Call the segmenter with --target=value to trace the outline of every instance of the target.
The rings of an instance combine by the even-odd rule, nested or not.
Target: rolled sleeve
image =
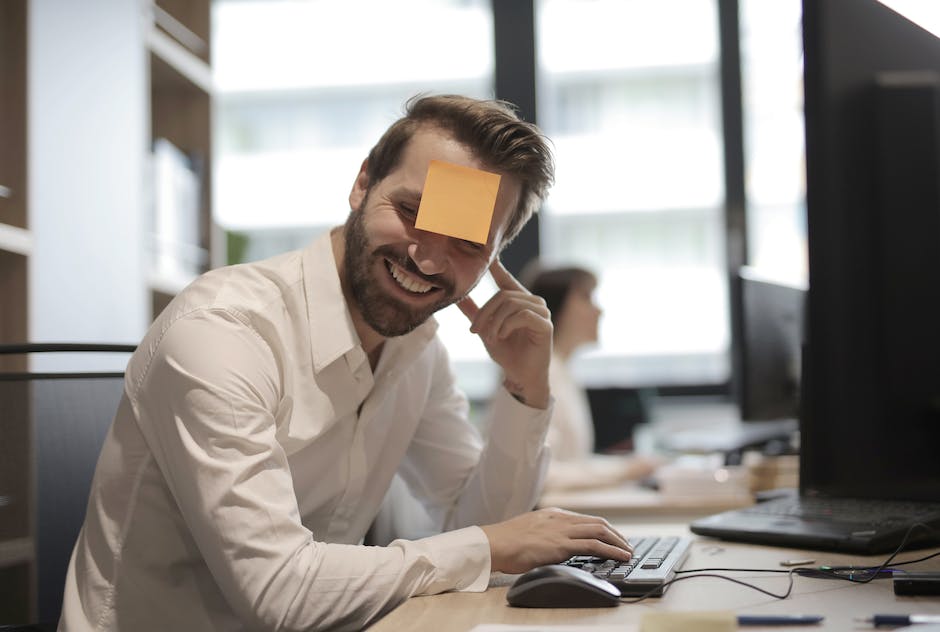
[[[413,555],[422,554],[434,562],[434,577],[423,588],[421,594],[434,594],[451,590],[471,592],[481,592],[487,588],[491,569],[489,541],[481,528],[474,526],[448,532],[414,541],[397,540],[391,543],[389,547],[403,547]]]

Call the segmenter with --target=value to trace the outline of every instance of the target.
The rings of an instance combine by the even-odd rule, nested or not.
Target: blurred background
[[[427,91],[494,97],[495,73],[518,73],[513,60],[532,59],[530,74],[515,83],[535,87],[520,106],[554,140],[558,181],[539,217],[538,240],[517,258],[584,265],[600,273],[596,300],[604,309],[599,346],[578,358],[574,371],[589,385],[724,387],[731,379],[731,333],[728,276],[729,248],[748,248],[748,262],[800,282],[805,281],[799,0],[739,2],[740,81],[747,211],[748,234],[730,234],[726,209],[726,143],[742,144],[742,137],[727,138],[723,123],[722,44],[718,2],[711,0],[540,0],[525,4],[532,17],[483,0],[387,2],[217,0],[213,5],[213,71],[217,95],[214,221],[228,233],[228,261],[252,260],[303,245],[312,235],[343,221],[348,211],[346,196],[358,163],[411,94]],[[444,336],[465,386],[475,398],[491,393],[496,377],[479,340],[467,332],[465,318],[453,307],[440,315]],[[508,34],[495,46],[493,33],[501,28]]]
[[[0,7],[2,101],[0,187],[0,341],[135,342],[175,293],[208,267],[254,260],[305,245],[314,235],[345,220],[347,193],[363,157],[409,97],[419,92],[453,92],[512,100],[555,141],[558,180],[538,218],[508,250],[504,260],[516,272],[536,256],[549,264],[580,264],[599,273],[596,300],[604,310],[599,345],[577,357],[572,371],[591,388],[650,389],[658,393],[733,395],[743,336],[736,282],[743,266],[800,288],[807,283],[799,0],[193,0],[2,0]],[[450,308],[439,317],[462,384],[474,400],[489,395],[497,378],[459,312]],[[894,3],[936,21],[937,3],[921,0]],[[100,363],[122,369],[124,357],[104,358]],[[476,292],[484,299],[493,287],[487,279]],[[67,365],[67,358],[37,361]]]

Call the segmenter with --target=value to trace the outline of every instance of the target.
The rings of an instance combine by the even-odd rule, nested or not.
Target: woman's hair
[[[534,294],[542,297],[551,313],[551,319],[557,330],[558,320],[564,303],[572,289],[579,287],[585,287],[593,289],[597,284],[597,278],[595,274],[584,268],[576,266],[545,268],[536,262],[526,267],[522,272],[520,280],[527,289]]]
[[[513,212],[507,224],[503,245],[508,244],[518,233],[544,200],[554,180],[554,161],[548,140],[536,126],[520,119],[511,103],[499,100],[483,100],[454,95],[423,96],[419,95],[410,99],[405,106],[406,115],[393,123],[369,153],[367,171],[370,187],[378,182],[395,168],[407,143],[418,129],[424,126],[436,127],[451,134],[453,138],[470,149],[478,159],[491,168],[512,175],[520,180],[522,187],[519,205]]]

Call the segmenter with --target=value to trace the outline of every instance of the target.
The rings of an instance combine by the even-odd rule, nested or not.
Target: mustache
[[[422,272],[411,258],[406,254],[398,252],[395,248],[389,245],[384,245],[377,248],[374,252],[375,256],[380,256],[391,261],[415,276],[425,280],[427,283],[432,284],[441,288],[451,295],[454,291],[454,284],[450,279],[437,275],[428,275]]]

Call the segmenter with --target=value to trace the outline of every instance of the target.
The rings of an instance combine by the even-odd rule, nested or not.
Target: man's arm
[[[286,455],[276,438],[275,416],[280,401],[278,363],[265,342],[233,313],[215,311],[191,314],[172,325],[155,350],[151,362],[130,395],[140,427],[195,544],[193,565],[204,561],[224,597],[241,619],[260,629],[358,628],[411,595],[463,588],[475,582],[489,569],[485,538],[476,527],[440,537],[437,542],[397,542],[385,548],[324,543],[302,525]]]
[[[492,359],[502,368],[504,375],[503,385],[517,400],[533,408],[546,409],[551,405],[549,378],[553,330],[550,313],[543,299],[528,292],[496,258],[489,269],[500,291],[480,309],[468,297],[457,305],[471,321],[471,331],[480,335]],[[543,509],[482,527],[490,542],[492,570],[518,574],[539,565],[559,562],[575,554],[592,554],[600,557],[627,560],[633,551],[626,539],[604,519],[556,509]]]

